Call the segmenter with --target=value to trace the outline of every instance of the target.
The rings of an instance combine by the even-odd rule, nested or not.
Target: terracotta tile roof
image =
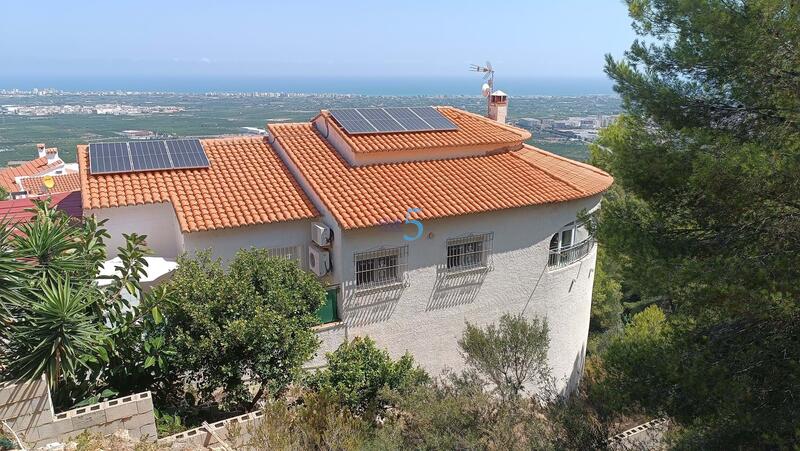
[[[79,146],[78,153],[84,208],[90,209],[169,202],[173,205],[182,232],[191,232],[317,217],[318,212],[279,158],[262,137],[237,137],[233,138],[201,140],[210,162],[210,168],[93,175],[88,172],[88,146]]]
[[[269,124],[269,130],[341,226],[347,229],[372,226],[404,220],[407,208],[422,208],[421,212],[414,215],[418,219],[429,219],[571,200],[588,197],[606,190],[612,184],[612,177],[598,169],[568,160],[531,147],[526,147],[522,150],[475,157],[372,165],[351,167],[310,123],[298,124]]]
[[[496,145],[500,147],[511,145],[518,145],[532,136],[529,132],[518,128],[503,124],[479,115],[451,107],[436,107],[440,112],[458,126],[458,130],[443,131],[348,135],[335,121],[329,112],[324,110],[320,113],[331,127],[335,127],[340,130],[343,137],[355,153],[363,153],[388,151],[426,149],[437,148],[462,147],[480,145]]]
[[[34,176],[58,167],[64,163],[60,160],[48,165],[48,161],[47,157],[41,157],[34,160],[29,161],[19,166],[0,169],[0,184],[6,191],[10,192],[19,191],[16,181],[16,177],[25,176]]]
[[[13,224],[28,221],[34,217],[34,212],[26,211],[34,207],[33,199],[25,198],[12,200],[0,201],[0,222],[4,222]],[[82,218],[82,211],[81,196],[79,192],[72,192],[70,193],[60,193],[49,196],[51,200],[51,204],[71,217],[78,218]]]
[[[39,195],[77,191],[81,190],[80,181],[80,177],[78,172],[63,174],[53,175],[54,186],[50,189],[46,188],[43,181],[44,176],[28,177],[21,179],[21,189],[28,192],[28,195]]]
[[[609,187],[613,179],[609,174],[593,166],[560,156],[526,144],[523,149],[518,150],[515,154],[557,178],[583,192],[588,196],[604,191]]]

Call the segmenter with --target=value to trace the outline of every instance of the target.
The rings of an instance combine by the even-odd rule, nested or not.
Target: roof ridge
[[[584,195],[588,195],[588,192],[583,190],[578,187],[573,183],[565,179],[554,174],[548,170],[536,164],[532,161],[526,159],[521,156],[516,152],[510,152],[513,156],[521,160],[532,167],[536,168],[550,177],[554,179],[562,182],[569,186],[578,192]]]
[[[458,114],[465,114],[479,119],[483,121],[500,127],[517,134],[521,137],[527,136],[527,138],[523,138],[522,141],[532,138],[532,133],[529,132],[523,129],[499,122],[479,114],[451,106],[444,105],[435,107],[437,110],[441,108],[450,110]]]
[[[529,149],[546,155],[569,163],[584,169],[587,169],[598,174],[603,176],[612,177],[610,174],[594,166],[568,158],[556,154],[539,148],[528,144],[524,144],[523,146]]]

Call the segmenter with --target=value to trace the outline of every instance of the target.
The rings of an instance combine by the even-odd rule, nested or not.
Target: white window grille
[[[287,246],[289,247],[271,248],[267,250],[269,257],[276,258],[284,258],[289,260],[293,260],[299,265],[297,266],[302,266],[302,246]]]
[[[592,248],[594,241],[594,237],[589,234],[585,223],[571,222],[565,226],[557,233],[552,236],[549,246],[548,268],[558,268],[566,266],[585,257]]]
[[[488,267],[492,251],[493,233],[486,233],[486,234],[466,236],[447,240],[446,268],[448,272],[456,272]]]
[[[364,290],[395,285],[396,284],[402,283],[407,265],[407,246],[395,248],[383,249],[354,254],[354,265],[357,290]]]

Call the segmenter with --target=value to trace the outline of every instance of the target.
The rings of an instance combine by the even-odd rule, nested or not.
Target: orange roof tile
[[[14,192],[20,190],[16,182],[16,177],[31,176],[37,175],[63,165],[63,162],[59,160],[51,164],[47,163],[47,157],[42,157],[26,162],[19,166],[0,169],[0,186],[9,192]]]
[[[323,110],[320,114],[330,126],[337,128],[344,139],[355,153],[458,147],[482,145],[496,145],[500,147],[511,145],[519,145],[532,136],[528,131],[500,123],[479,115],[451,107],[437,107],[438,111],[448,118],[457,126],[459,130],[439,131],[365,134],[348,135],[333,118],[330,112]]]
[[[414,217],[421,219],[429,219],[571,200],[588,197],[605,191],[612,184],[612,177],[596,168],[571,161],[529,146],[520,150],[480,156],[450,159],[381,164],[354,167],[349,165],[310,123],[297,124],[268,124],[270,133],[284,150],[337,221],[346,229],[372,226],[403,220],[408,208],[422,208]],[[376,135],[371,138],[378,141],[391,139],[390,135]],[[461,116],[449,111],[448,117],[473,117],[468,112]]]
[[[78,153],[84,208],[91,209],[169,202],[173,205],[182,232],[191,232],[317,217],[318,212],[302,189],[275,153],[267,144],[264,137],[237,137],[233,138],[201,140],[210,162],[209,168],[125,173],[121,174],[90,174],[87,146],[79,146]]]
[[[80,182],[80,178],[77,172],[72,173],[53,175],[54,184],[53,188],[47,189],[44,184],[43,180],[44,176],[26,177],[20,180],[22,190],[27,191],[29,195],[39,195],[68,192],[77,191],[81,190]]]

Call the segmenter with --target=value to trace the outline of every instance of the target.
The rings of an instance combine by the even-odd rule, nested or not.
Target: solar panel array
[[[155,141],[140,141],[117,143],[98,143],[89,145],[90,173],[95,174],[117,173],[196,168],[205,168],[209,166],[209,162],[201,143],[196,139],[181,139],[179,140]]]
[[[371,108],[337,109],[329,111],[335,120],[343,127],[348,134],[388,133],[407,132],[442,131],[457,130],[457,126],[433,107],[396,107],[394,108]]]

